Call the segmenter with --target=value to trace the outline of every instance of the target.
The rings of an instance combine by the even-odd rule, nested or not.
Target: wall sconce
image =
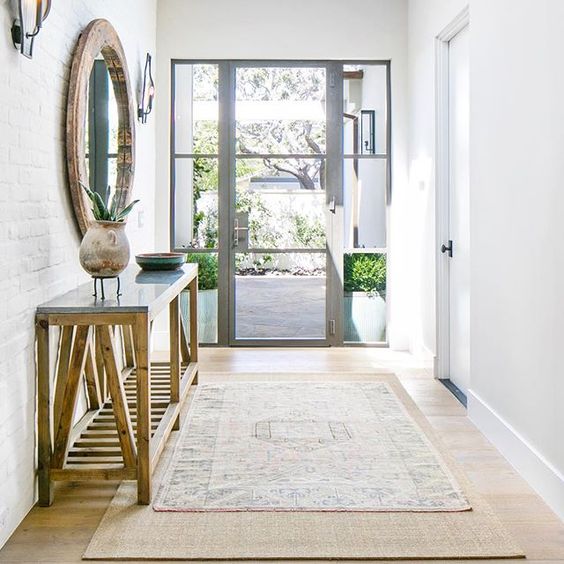
[[[27,58],[31,59],[33,54],[33,45],[35,38],[39,33],[43,25],[49,14],[51,7],[51,0],[18,0],[19,13],[18,18],[14,21],[11,29],[11,33],[14,46]]]
[[[148,52],[147,54],[144,71],[143,84],[141,103],[138,109],[138,118],[143,125],[147,122],[147,116],[151,113],[153,106],[153,102],[155,95],[155,90],[154,81],[152,75],[152,57]]]
[[[375,110],[361,110],[361,154],[376,154],[375,141]]]

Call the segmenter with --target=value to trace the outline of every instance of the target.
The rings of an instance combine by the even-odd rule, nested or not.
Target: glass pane
[[[175,152],[182,154],[190,153],[209,154],[218,154],[218,148],[218,66],[207,64],[179,64],[175,67],[175,106],[174,110],[175,126]]]
[[[119,121],[118,108],[117,101],[115,97],[115,92],[113,87],[108,88],[108,95],[109,103],[108,110],[109,132],[109,151],[110,155],[117,155],[119,147],[118,139]],[[113,176],[115,184],[116,176]]]
[[[236,307],[236,339],[325,339],[326,253],[287,253],[271,254],[237,253],[236,259],[235,295]]]
[[[85,122],[85,153],[87,181],[90,188],[101,195],[106,202],[110,202],[115,192],[117,184],[117,156],[119,148],[118,137],[118,109],[114,90],[105,61],[101,59],[95,61],[88,82],[86,105],[88,110]]]
[[[344,225],[345,229],[344,240],[345,249],[349,248],[386,248],[386,192],[387,164],[385,159],[357,159],[351,158],[344,161]]]
[[[343,70],[344,88],[344,154],[382,154],[387,152],[387,70],[385,65],[377,65],[363,64],[361,65],[345,65]]]
[[[238,153],[281,154],[321,154],[325,152],[326,123],[325,106],[326,90],[325,69],[311,68],[246,67],[236,69],[236,136]]]
[[[218,160],[203,158],[181,158],[175,160],[175,248],[218,248]]]
[[[386,296],[387,272],[386,255],[379,253],[353,253],[344,255],[344,341],[349,342],[373,343],[386,341]]]
[[[238,159],[236,165],[236,211],[245,214],[247,223],[242,227],[248,227],[248,246],[252,248],[300,248],[323,249],[326,243],[326,207],[324,161],[319,159]]]
[[[190,253],[187,258],[187,262],[192,263],[197,263],[199,268],[198,281],[198,339],[200,343],[212,344],[217,343],[218,297],[218,257],[216,253]],[[187,335],[189,335],[189,291],[182,292],[181,304],[182,316],[185,326]]]

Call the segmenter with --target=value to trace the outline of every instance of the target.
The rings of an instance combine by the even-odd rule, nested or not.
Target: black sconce
[[[39,33],[43,25],[49,14],[51,7],[51,0],[17,0],[19,11],[18,17],[14,22],[11,29],[12,40],[16,49],[24,56],[31,59],[33,54],[33,46],[35,38]]]
[[[376,154],[375,141],[375,110],[361,110],[361,154]]]
[[[138,109],[138,118],[143,125],[147,122],[147,117],[152,111],[155,94],[155,90],[154,81],[152,75],[152,57],[148,52],[147,54],[144,71],[143,84],[141,103]]]

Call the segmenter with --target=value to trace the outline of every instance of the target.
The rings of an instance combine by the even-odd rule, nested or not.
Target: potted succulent
[[[344,255],[344,277],[345,341],[354,342],[382,342],[386,340],[386,289],[387,267],[385,254],[369,253],[353,253]]]
[[[92,204],[92,212],[95,220],[88,229],[80,245],[79,258],[81,266],[94,278],[115,278],[124,270],[129,262],[130,254],[130,248],[125,232],[125,219],[139,200],[134,201],[124,207],[119,203],[124,199],[121,190],[115,190],[110,204],[110,192],[109,187],[104,199],[99,193],[91,191],[85,184],[81,184]]]

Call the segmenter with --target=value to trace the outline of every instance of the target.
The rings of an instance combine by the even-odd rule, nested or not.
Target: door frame
[[[435,145],[435,260],[436,276],[436,352],[434,362],[434,377],[445,381],[450,378],[450,289],[449,264],[440,249],[442,244],[449,240],[449,204],[450,182],[449,133],[449,42],[459,33],[470,25],[470,16],[468,5],[435,37],[435,130],[436,134]]]
[[[170,62],[170,76],[171,84],[170,99],[169,144],[170,218],[169,227],[170,247],[172,251],[200,253],[211,251],[204,249],[189,249],[175,246],[175,195],[176,191],[175,162],[177,158],[195,158],[195,154],[177,153],[175,145],[175,98],[176,66],[184,64],[213,64],[218,66],[219,82],[218,155],[196,155],[202,158],[210,157],[218,158],[219,170],[218,201],[219,233],[230,233],[229,237],[219,237],[217,250],[218,260],[218,343],[206,343],[201,346],[237,346],[308,347],[339,346],[388,347],[388,341],[375,343],[350,343],[344,341],[344,207],[343,171],[344,167],[343,128],[341,107],[343,96],[343,66],[355,64],[380,65],[386,67],[386,94],[387,100],[386,131],[386,153],[376,156],[387,160],[386,177],[386,207],[390,206],[392,191],[392,134],[391,61],[386,59],[266,59],[257,59],[173,58]],[[326,210],[334,196],[335,202],[335,213],[328,212],[326,254],[326,339],[235,339],[234,263],[231,250],[232,231],[235,196],[235,172],[234,167],[235,147],[233,133],[235,129],[235,67],[252,65],[298,67],[317,66],[327,69],[327,94],[326,149],[324,158],[327,164],[326,177],[335,179],[326,187]],[[388,208],[386,214],[386,253],[389,258],[388,249],[390,225]],[[230,155],[227,159],[221,159],[220,154]],[[388,326],[390,311],[388,307],[387,316]],[[387,297],[391,294],[388,288]]]

